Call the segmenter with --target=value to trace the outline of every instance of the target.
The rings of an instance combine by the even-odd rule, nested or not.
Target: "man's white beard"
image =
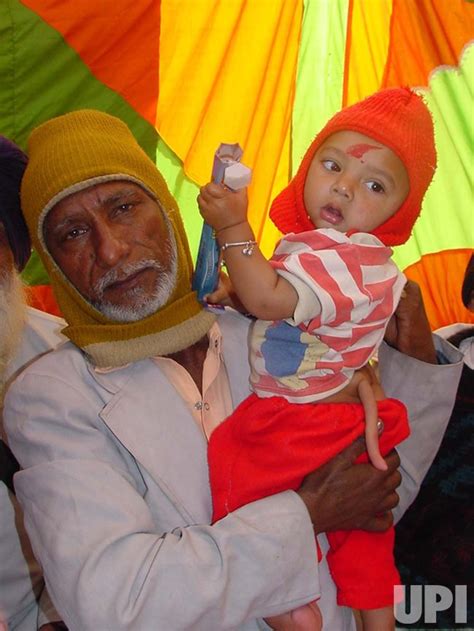
[[[145,318],[155,313],[167,303],[176,285],[177,275],[177,250],[175,238],[169,220],[167,220],[169,236],[167,251],[169,258],[169,264],[168,269],[164,269],[162,265],[156,260],[142,260],[137,263],[125,266],[119,270],[112,270],[102,277],[95,289],[96,293],[100,296],[106,286],[122,277],[133,274],[144,268],[154,268],[160,272],[154,290],[151,294],[145,295],[141,288],[132,289],[130,293],[136,300],[134,306],[127,306],[117,305],[101,299],[94,301],[93,306],[104,315],[115,322],[134,322]]]
[[[0,274],[0,395],[7,378],[7,366],[14,356],[20,345],[26,316],[26,305],[23,286],[18,273],[12,270],[11,272]]]

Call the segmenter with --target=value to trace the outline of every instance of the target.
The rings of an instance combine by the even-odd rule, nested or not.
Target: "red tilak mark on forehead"
[[[352,156],[356,158],[362,158],[367,151],[374,150],[380,150],[382,147],[372,145],[363,143],[359,144],[353,145],[346,150],[346,154]]]

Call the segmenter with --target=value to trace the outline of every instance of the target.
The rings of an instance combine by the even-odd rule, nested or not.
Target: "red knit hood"
[[[408,173],[410,188],[407,197],[396,213],[372,232],[376,236],[386,245],[391,246],[403,244],[410,237],[414,224],[420,213],[423,199],[434,173],[437,161],[432,118],[427,107],[421,97],[408,88],[390,88],[378,92],[364,100],[340,111],[331,119],[316,137],[307,151],[295,176],[288,185],[273,201],[269,216],[282,233],[299,232],[315,229],[308,215],[304,203],[304,187],[309,167],[316,152],[326,139],[334,133],[346,130],[355,131],[370,137],[388,147],[401,159]]]

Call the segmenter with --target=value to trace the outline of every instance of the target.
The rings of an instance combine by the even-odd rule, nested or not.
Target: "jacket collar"
[[[211,515],[211,501],[208,483],[207,444],[185,404],[153,360],[145,359],[109,372],[96,371],[92,365],[87,366],[94,380],[112,396],[98,415],[137,462],[162,488],[182,515],[186,523],[207,523]],[[224,314],[218,321],[223,337],[223,353],[234,405],[238,405],[249,394],[247,341],[248,321],[240,316]]]

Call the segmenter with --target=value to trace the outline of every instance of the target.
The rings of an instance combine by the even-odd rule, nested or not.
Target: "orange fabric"
[[[60,33],[68,44],[75,50],[96,78],[121,95],[151,124],[155,125],[159,79],[158,75],[159,65],[158,57],[160,32],[160,0],[141,0],[137,3],[126,0],[102,0],[98,3],[87,0],[75,0],[71,3],[60,0],[22,0],[24,4]]]
[[[466,34],[473,32],[474,22],[474,4],[465,0],[454,0],[434,2],[430,0],[418,0],[414,3],[403,0],[393,0],[393,10],[391,23],[390,44],[382,87],[396,86],[402,84],[417,86],[427,85],[430,72],[435,68],[442,65],[457,65],[460,54],[467,41]]]
[[[408,278],[415,281],[421,286],[424,302],[431,328],[435,329],[452,323],[461,322],[474,324],[474,314],[467,310],[464,306],[461,299],[461,289],[467,264],[473,252],[472,248],[460,250],[449,250],[423,256],[421,260],[405,269],[404,272]]]
[[[408,85],[413,87],[428,85],[429,74],[437,67],[443,65],[457,65],[460,54],[474,28],[474,4],[466,0],[418,0],[411,2],[404,0],[380,0],[374,3],[363,0],[349,0],[343,99],[344,106],[354,103],[381,88]]]
[[[51,286],[47,285],[39,285],[35,286],[26,287],[26,294],[27,302],[30,306],[42,311],[61,317],[62,315],[53,293]]]

